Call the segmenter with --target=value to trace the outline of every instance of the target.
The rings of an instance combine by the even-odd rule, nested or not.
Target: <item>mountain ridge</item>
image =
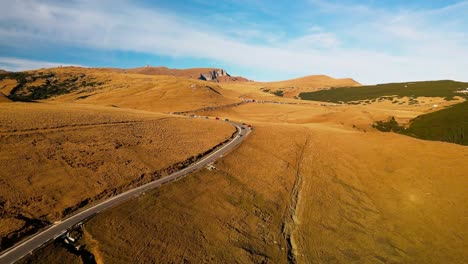
[[[123,71],[130,73],[142,74],[147,75],[166,75],[179,77],[183,77],[191,79],[195,79],[214,82],[245,82],[250,81],[246,78],[241,76],[231,76],[226,70],[219,68],[199,68],[177,69],[170,68],[163,66],[154,67],[150,66],[145,66],[147,67],[142,67],[126,69]]]

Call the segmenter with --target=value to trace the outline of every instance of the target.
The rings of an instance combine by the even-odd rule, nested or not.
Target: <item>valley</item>
[[[433,131],[449,131],[452,125],[464,133],[466,97],[456,92],[466,84],[448,81],[419,83],[410,93],[406,84],[392,84],[390,88],[359,86],[336,88],[337,80],[320,77],[321,83],[315,78],[298,79],[270,84],[250,81],[212,82],[184,76],[133,73],[112,69],[85,69],[64,67],[27,73],[39,77],[29,81],[38,82],[40,75],[53,74],[59,83],[83,74],[95,82],[96,86],[82,85],[83,81],[67,81],[73,88],[28,102],[11,102],[16,99],[11,93],[28,97],[39,86],[25,81],[20,87],[9,78],[3,78],[0,84],[1,91],[9,101],[0,104],[0,161],[6,169],[1,172],[3,211],[1,226],[2,247],[11,245],[11,237],[29,234],[89,204],[166,175],[180,164],[230,138],[235,131],[224,119],[252,125],[254,130],[242,143],[213,163],[214,169],[202,168],[181,179],[147,192],[94,216],[78,230],[83,234],[78,243],[92,253],[97,263],[155,262],[220,263],[463,263],[468,257],[465,250],[468,227],[465,220],[466,180],[468,149],[462,142],[450,142],[436,132],[426,137],[413,131],[427,131],[427,123],[434,127]],[[81,262],[77,255],[64,248],[58,239],[23,259],[23,263]],[[401,126],[408,127],[408,135],[378,131],[374,123],[392,118]],[[26,226],[20,215],[42,222],[38,227]],[[276,95],[270,91],[301,86]],[[339,85],[350,86],[350,79]]]

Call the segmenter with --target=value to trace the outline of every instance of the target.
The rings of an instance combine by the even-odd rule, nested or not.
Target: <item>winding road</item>
[[[220,148],[204,157],[200,160],[181,170],[165,177],[135,188],[100,202],[61,221],[30,237],[1,253],[0,258],[0,263],[4,264],[16,262],[25,256],[49,242],[63,235],[71,228],[81,223],[85,220],[104,210],[108,209],[147,191],[158,187],[162,185],[181,178],[190,173],[205,167],[208,164],[221,157],[236,146],[240,144],[251,131],[249,128],[242,129],[242,124],[230,121],[225,121],[236,127],[237,131],[237,135],[230,141]]]

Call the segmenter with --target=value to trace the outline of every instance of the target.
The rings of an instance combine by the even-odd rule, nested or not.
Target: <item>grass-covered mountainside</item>
[[[382,84],[350,88],[336,88],[328,90],[322,90],[314,92],[301,93],[299,98],[306,100],[322,101],[339,103],[342,102],[347,103],[347,102],[367,100],[375,100],[384,97],[408,97],[412,98],[419,97],[442,97],[448,100],[453,99],[454,96],[461,96],[461,94],[456,92],[468,88],[468,83],[448,80],[443,80],[439,81],[428,81],[418,82],[396,83]]]
[[[104,82],[98,82],[85,74],[78,74],[74,75],[72,74],[65,76],[59,76],[53,72],[43,72],[40,71],[36,72],[12,72],[0,73],[0,81],[11,79],[16,81],[16,85],[9,93],[8,98],[15,101],[30,101],[50,98],[54,96],[68,93],[80,89],[102,85]]]
[[[442,141],[464,145],[468,145],[468,101],[465,102],[451,106],[442,110],[418,116],[411,121],[410,126],[406,128],[398,124],[394,117],[393,117],[386,121],[377,121],[372,127],[384,132],[392,132],[399,133],[418,138],[428,140]]]
[[[436,140],[448,142],[465,145],[468,145],[468,101],[464,102],[439,111],[419,116],[415,118],[407,129],[403,130],[403,134],[427,140]]]
[[[384,100],[394,100],[395,97],[406,97],[410,98],[409,104],[418,97],[440,97],[446,100],[452,100],[456,96],[468,98],[466,93],[459,92],[468,89],[468,83],[445,80],[440,81],[432,81],[384,84],[369,86],[364,86],[357,88],[337,88],[308,93],[301,93],[300,98],[307,100],[324,101],[338,103],[374,102]],[[413,120],[408,128],[401,127],[393,118],[387,121],[379,121],[375,123],[374,127],[382,131],[391,131],[423,139],[442,141],[465,145],[468,145],[468,102],[464,102],[435,112],[419,116]]]

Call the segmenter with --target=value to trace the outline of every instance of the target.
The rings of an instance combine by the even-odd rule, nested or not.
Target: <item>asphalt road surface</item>
[[[131,198],[147,191],[158,187],[164,184],[178,179],[196,170],[203,168],[208,164],[221,157],[236,146],[240,144],[251,131],[249,128],[242,129],[242,124],[230,121],[219,121],[222,122],[229,122],[237,128],[237,135],[229,142],[217,150],[204,157],[199,161],[181,170],[163,178],[154,181],[112,197],[84,210],[77,213],[65,219],[60,222],[50,226],[46,229],[31,237],[30,237],[1,253],[0,260],[0,264],[14,263],[50,241],[59,237],[67,232],[71,228],[77,225],[96,214],[106,209],[110,208]]]

